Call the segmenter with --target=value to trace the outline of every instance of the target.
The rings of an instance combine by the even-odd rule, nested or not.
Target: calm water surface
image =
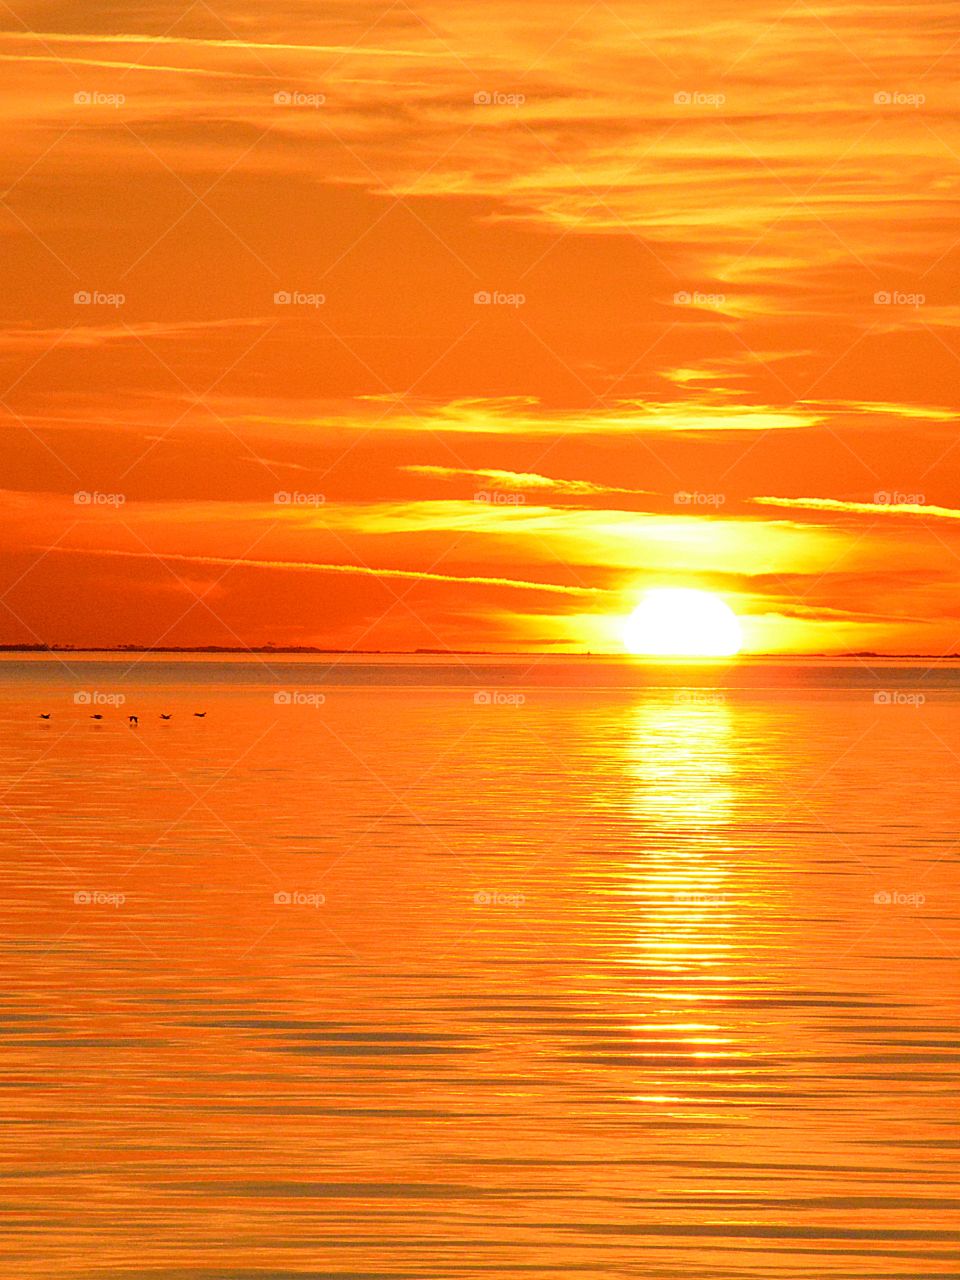
[[[491,1276],[732,1280],[897,1280],[960,1275],[957,1221],[960,667],[750,663],[671,670],[605,662],[235,660],[149,662],[80,658],[0,662],[0,944],[3,962],[2,1274],[17,1277],[188,1280],[463,1280]]]

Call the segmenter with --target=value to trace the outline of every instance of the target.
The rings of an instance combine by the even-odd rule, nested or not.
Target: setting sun
[[[710,592],[684,588],[659,588],[648,591],[641,602],[625,623],[623,637],[627,652],[638,655],[663,656],[730,656],[738,653],[742,645],[742,634],[738,618],[724,601]]]

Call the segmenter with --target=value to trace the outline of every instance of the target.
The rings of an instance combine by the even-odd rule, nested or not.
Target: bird
[[[162,720],[169,721],[171,718],[171,714],[167,713],[160,713],[160,717]]]
[[[194,716],[197,718],[204,718],[207,713],[205,712],[193,712]]]
[[[90,716],[91,719],[98,721],[102,720],[103,716],[99,713],[95,713]]]
[[[139,722],[138,716],[134,715],[128,715],[128,723],[132,726],[138,726]]]
[[[51,717],[50,713],[40,713],[40,718],[44,720],[49,720]]]

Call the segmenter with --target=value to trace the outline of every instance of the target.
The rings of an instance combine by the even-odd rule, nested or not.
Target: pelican
[[[192,714],[197,718],[204,718],[207,713],[205,712],[196,712]]]

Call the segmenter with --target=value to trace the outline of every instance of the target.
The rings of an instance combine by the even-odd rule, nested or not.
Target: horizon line
[[[509,650],[437,648],[399,649],[348,649],[301,645],[282,646],[271,644],[244,646],[153,646],[129,644],[112,645],[28,644],[0,644],[0,655],[13,653],[206,654],[305,654],[380,657],[402,656],[406,657],[463,656],[542,658],[618,658],[628,660],[654,660],[663,662],[732,663],[742,659],[795,659],[812,658],[835,659],[922,659],[935,661],[960,659],[960,651],[941,653],[854,651],[763,651],[725,655],[634,654],[623,651],[604,651],[582,650],[553,652],[545,650]]]

